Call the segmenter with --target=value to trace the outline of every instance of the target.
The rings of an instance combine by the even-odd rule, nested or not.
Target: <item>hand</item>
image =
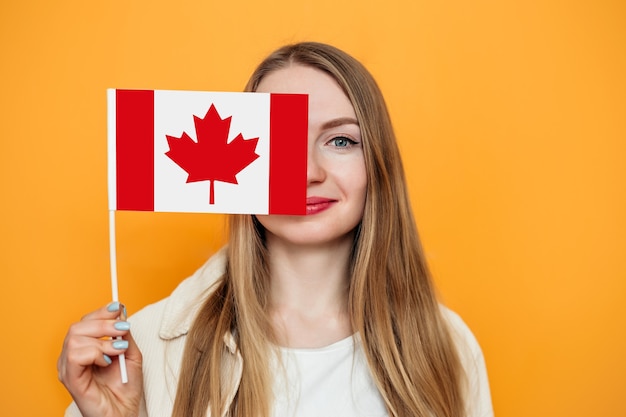
[[[142,355],[128,330],[117,330],[127,328],[129,323],[119,320],[124,308],[118,301],[110,304],[84,316],[81,321],[72,325],[65,338],[63,348],[57,364],[59,378],[70,393],[84,417],[134,417],[138,415],[143,392]],[[125,352],[128,379],[128,383],[122,384],[118,355]],[[108,339],[122,336],[123,340]]]

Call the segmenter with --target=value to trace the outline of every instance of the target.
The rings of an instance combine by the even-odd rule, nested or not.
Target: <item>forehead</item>
[[[257,88],[257,92],[309,94],[309,116],[310,122],[323,122],[335,118],[347,117],[356,118],[352,104],[339,85],[330,75],[318,69],[301,65],[295,64],[287,67],[275,70],[264,76]]]

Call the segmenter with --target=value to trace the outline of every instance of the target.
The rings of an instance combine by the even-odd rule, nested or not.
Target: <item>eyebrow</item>
[[[353,124],[358,126],[359,125],[357,120],[353,118],[347,117],[342,117],[340,118],[334,119],[326,122],[322,125],[322,129],[328,129],[348,124]]]

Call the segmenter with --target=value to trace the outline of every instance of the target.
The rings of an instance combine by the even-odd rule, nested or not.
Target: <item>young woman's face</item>
[[[355,113],[350,101],[333,78],[320,70],[301,65],[292,66],[271,72],[263,78],[257,88],[257,92],[290,93],[304,93],[309,95],[308,153],[307,170],[307,216],[284,216],[274,215],[257,217],[266,230],[268,239],[278,238],[293,244],[317,245],[351,238],[351,233],[361,220],[365,203],[367,183],[361,136]]]

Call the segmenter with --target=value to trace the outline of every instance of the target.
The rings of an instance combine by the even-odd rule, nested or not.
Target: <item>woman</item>
[[[245,91],[309,94],[309,140],[306,216],[230,216],[229,244],[190,278],[182,282],[170,297],[146,308],[134,316],[132,336],[127,322],[118,320],[121,307],[117,302],[91,313],[70,328],[58,364],[60,378],[75,400],[65,415],[102,416],[329,416],[395,416],[480,417],[493,415],[482,354],[473,336],[458,316],[438,304],[415,227],[397,145],[384,100],[373,78],[358,61],[334,47],[317,43],[302,43],[281,48],[264,60],[251,77]],[[121,385],[116,354],[125,352],[130,384]],[[122,342],[102,338],[123,336]]]

